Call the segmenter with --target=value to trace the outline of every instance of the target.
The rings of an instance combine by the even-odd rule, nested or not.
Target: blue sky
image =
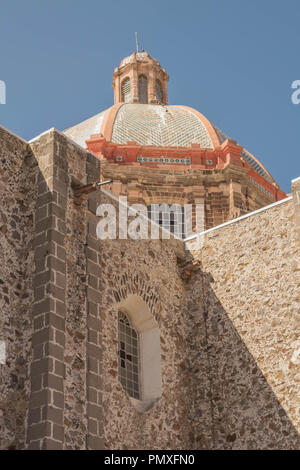
[[[186,0],[116,0],[112,1],[92,0],[2,0],[0,7],[0,79],[5,81],[7,89],[7,105],[0,105],[0,123],[27,140],[52,127],[62,130],[105,109],[113,104],[112,73],[123,57],[135,50],[135,30],[139,33],[141,47],[157,58],[170,75],[169,88],[169,103],[189,105],[199,110],[217,126],[260,159],[285,191],[290,192],[290,180],[300,176],[299,139],[300,106],[291,103],[291,83],[300,78],[299,57],[300,31],[300,0]]]

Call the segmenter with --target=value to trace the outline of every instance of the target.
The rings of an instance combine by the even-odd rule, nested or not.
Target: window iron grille
[[[133,329],[127,316],[124,312],[119,312],[118,323],[118,343],[119,347],[118,354],[118,377],[121,384],[130,397],[137,399],[140,399],[139,361],[139,339],[138,334],[135,329]]]

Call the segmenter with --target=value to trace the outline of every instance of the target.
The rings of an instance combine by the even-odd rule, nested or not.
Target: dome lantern
[[[121,103],[142,104],[168,104],[168,95],[167,84],[169,77],[165,69],[162,68],[158,61],[150,56],[147,52],[143,51],[139,52],[137,51],[122,60],[119,67],[116,68],[113,75],[114,103],[117,104]]]

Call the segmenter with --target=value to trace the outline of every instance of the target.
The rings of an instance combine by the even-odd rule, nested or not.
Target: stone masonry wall
[[[178,274],[176,250],[171,241],[105,241],[101,242],[100,264],[101,268],[102,353],[103,409],[103,440],[104,448],[111,449],[186,449],[193,448],[193,412],[191,392],[195,385],[188,367],[190,355],[189,341],[193,327],[191,316],[187,315],[184,285]],[[117,372],[118,352],[118,309],[121,301],[134,293],[147,303],[160,328],[161,348],[162,383],[163,394],[161,398],[149,412],[139,413],[133,406],[118,380]]]
[[[80,261],[82,254],[86,254],[87,311],[85,315],[83,303],[77,303],[78,293],[72,292],[72,302],[76,305],[77,319],[73,314],[70,318],[70,330],[75,341],[68,349],[66,377],[67,382],[73,383],[72,400],[77,402],[77,413],[82,426],[77,431],[77,437],[84,436],[82,413],[84,402],[80,401],[79,392],[82,386],[83,393],[86,373],[86,412],[88,431],[88,448],[109,449],[193,448],[194,444],[192,420],[194,413],[190,392],[195,386],[192,375],[188,369],[189,353],[189,338],[194,327],[191,316],[187,317],[186,300],[183,283],[179,275],[177,264],[177,255],[184,256],[182,243],[169,240],[164,241],[98,240],[96,236],[96,225],[99,220],[94,214],[99,203],[109,203],[115,205],[115,201],[101,192],[90,196],[87,209],[70,204],[70,210],[73,214],[72,221],[68,219],[68,227],[72,233],[76,227],[77,234],[69,238],[70,244],[66,249],[68,256],[72,254],[77,266],[72,272],[72,289],[82,284]],[[163,395],[160,401],[147,413],[138,412],[133,406],[128,396],[118,381],[118,311],[120,302],[133,294],[138,295],[149,307],[160,326],[162,367]],[[65,435],[74,435],[70,428],[72,420],[68,419]],[[80,226],[81,216],[85,212],[87,232],[84,232],[84,224]],[[79,346],[87,343],[86,356]],[[80,232],[87,237],[84,249],[84,238],[80,240]],[[74,448],[77,444],[74,440],[69,445]],[[206,422],[204,418],[203,423],[203,435]]]
[[[32,341],[34,358],[31,369],[31,379],[32,389],[28,425],[28,445],[30,449],[77,449],[94,448],[90,441],[87,428],[87,404],[88,356],[89,340],[87,336],[88,288],[86,246],[87,221],[84,205],[75,207],[72,183],[86,185],[89,174],[94,172],[93,180],[99,178],[99,161],[96,157],[89,168],[89,154],[63,137],[55,130],[51,130],[34,141],[31,146],[40,168],[36,213],[35,238],[34,242],[36,265],[34,278],[35,292],[33,311],[34,329]]]
[[[28,144],[7,131],[0,127],[0,340],[4,341],[6,346],[6,364],[0,364],[0,449],[21,449],[25,447],[26,427],[30,389],[30,365],[32,353],[31,348],[32,325],[31,307],[33,300],[33,294],[32,275],[34,263],[32,245],[32,241],[34,229],[34,214],[36,198],[36,185],[37,169],[35,160],[30,151]]]
[[[29,255],[31,256],[27,282],[31,285],[29,316],[30,331],[26,336],[26,344],[22,343],[21,351],[27,354],[24,365],[28,381],[25,389],[27,401],[22,404],[23,415],[18,418],[24,432],[18,448],[41,449],[81,449],[166,447],[188,448],[191,444],[192,411],[189,394],[191,386],[190,375],[186,368],[188,334],[194,326],[185,320],[185,294],[177,267],[177,254],[182,248],[182,242],[145,241],[138,245],[131,241],[118,241],[98,242],[95,231],[97,222],[95,210],[99,202],[112,202],[100,193],[79,205],[75,203],[73,187],[97,181],[100,175],[99,159],[81,149],[52,129],[31,143],[32,161],[36,161],[34,181],[26,175],[27,184],[36,191],[31,203],[31,225]],[[139,294],[154,313],[163,333],[161,344],[162,351],[164,392],[161,401],[147,414],[138,413],[132,406],[117,380],[117,314],[120,300],[131,293]],[[10,394],[5,405],[10,407],[9,420],[17,419],[12,408],[15,404]],[[8,448],[16,438],[16,430],[11,428],[11,441],[3,441],[3,448]],[[15,333],[25,335],[26,331],[23,324]],[[11,393],[16,394],[17,387],[14,381]],[[138,426],[144,426],[143,438]],[[186,371],[182,376],[177,373],[182,369]],[[9,341],[14,336],[9,331]]]
[[[300,245],[297,236],[293,200],[281,204],[206,234],[202,249],[193,242],[187,243],[193,254],[200,263],[200,269],[187,284],[187,295],[193,303],[195,313],[203,324],[206,338],[204,350],[208,363],[208,380],[210,384],[212,428],[212,446],[217,449],[299,449],[300,411],[299,391],[300,383],[299,367],[300,295],[300,266],[299,251]],[[200,422],[196,414],[194,423],[196,428]],[[203,377],[199,374],[199,385]],[[201,354],[198,363],[202,361]]]
[[[88,197],[88,202],[76,205],[72,185],[82,185],[97,181],[100,176],[100,163],[97,158],[80,149],[58,133],[53,133],[54,158],[67,160],[66,205],[64,239],[63,239],[66,280],[61,286],[65,289],[65,307],[60,315],[64,316],[64,362],[65,368],[62,373],[63,383],[63,415],[51,415],[48,439],[43,443],[49,448],[81,449],[122,448],[189,448],[194,445],[192,430],[193,410],[191,403],[190,390],[196,386],[188,369],[189,352],[188,341],[194,326],[186,317],[186,300],[183,283],[177,269],[177,254],[182,251],[182,242],[167,241],[99,241],[96,236],[96,226],[99,219],[95,214],[98,203],[116,203],[100,191]],[[117,318],[120,301],[133,293],[139,295],[149,306],[161,329],[161,339],[163,378],[163,397],[149,413],[140,413],[135,410],[117,379]],[[62,386],[54,381],[50,388],[50,408],[59,409],[53,402],[53,393],[61,393],[55,387]],[[53,434],[61,425],[61,435]]]
[[[75,189],[100,180],[100,160],[53,129],[40,136],[29,145],[0,128],[1,165],[0,170],[0,340],[7,342],[7,363],[0,366],[0,449],[244,449],[299,449],[299,255],[300,241],[297,236],[298,210],[298,184],[294,184],[294,199],[207,233],[203,247],[188,243],[185,251],[182,242],[173,240],[99,240],[96,235],[97,222],[96,209],[100,203],[117,203],[106,193],[99,190],[80,201]],[[117,320],[120,303],[131,295],[137,295],[149,308],[160,328],[162,377],[162,398],[147,412],[137,412],[118,380],[118,359]],[[182,262],[192,263],[195,256],[191,277],[182,280]],[[104,187],[109,192],[113,192],[114,185]],[[139,197],[131,186],[132,194]],[[215,199],[216,208],[221,203]]]
[[[103,179],[112,178],[114,182],[112,189],[114,194],[126,195],[130,203],[141,203],[147,205],[162,203],[173,204],[203,204],[205,213],[204,228],[208,229],[239,216],[270,204],[272,202],[266,195],[251,184],[245,175],[245,170],[230,165],[223,170],[199,170],[195,169],[181,170],[166,167],[162,168],[153,168],[138,166],[117,164],[102,160],[101,171]],[[193,228],[195,229],[195,213]]]

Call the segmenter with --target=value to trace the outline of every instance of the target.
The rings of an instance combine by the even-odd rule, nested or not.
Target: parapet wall
[[[80,202],[75,197],[74,188],[100,180],[100,160],[53,129],[28,144],[0,128],[1,165],[0,170],[0,337],[7,345],[6,363],[0,366],[0,449],[270,449],[299,449],[299,406],[299,246],[299,180],[293,183],[293,198],[206,233],[203,246],[186,242],[188,250],[184,251],[182,242],[174,240],[99,240],[96,235],[97,205],[115,201],[100,191]],[[161,346],[162,396],[150,410],[142,413],[135,408],[118,380],[118,310],[123,301],[133,295],[144,302],[159,326]],[[185,257],[186,263],[198,261],[198,270],[193,268],[190,277],[182,276],[181,267]]]
[[[300,323],[300,278],[300,245],[297,233],[294,201],[290,199],[248,217],[217,228],[203,235],[202,246],[198,246],[192,240],[186,243],[193,255],[200,263],[200,271],[189,283],[188,289],[200,316],[204,318],[206,333],[206,344],[204,352],[208,362],[208,371],[211,390],[212,434],[214,448],[256,449],[299,448],[300,413],[299,386],[300,343],[299,339]]]

